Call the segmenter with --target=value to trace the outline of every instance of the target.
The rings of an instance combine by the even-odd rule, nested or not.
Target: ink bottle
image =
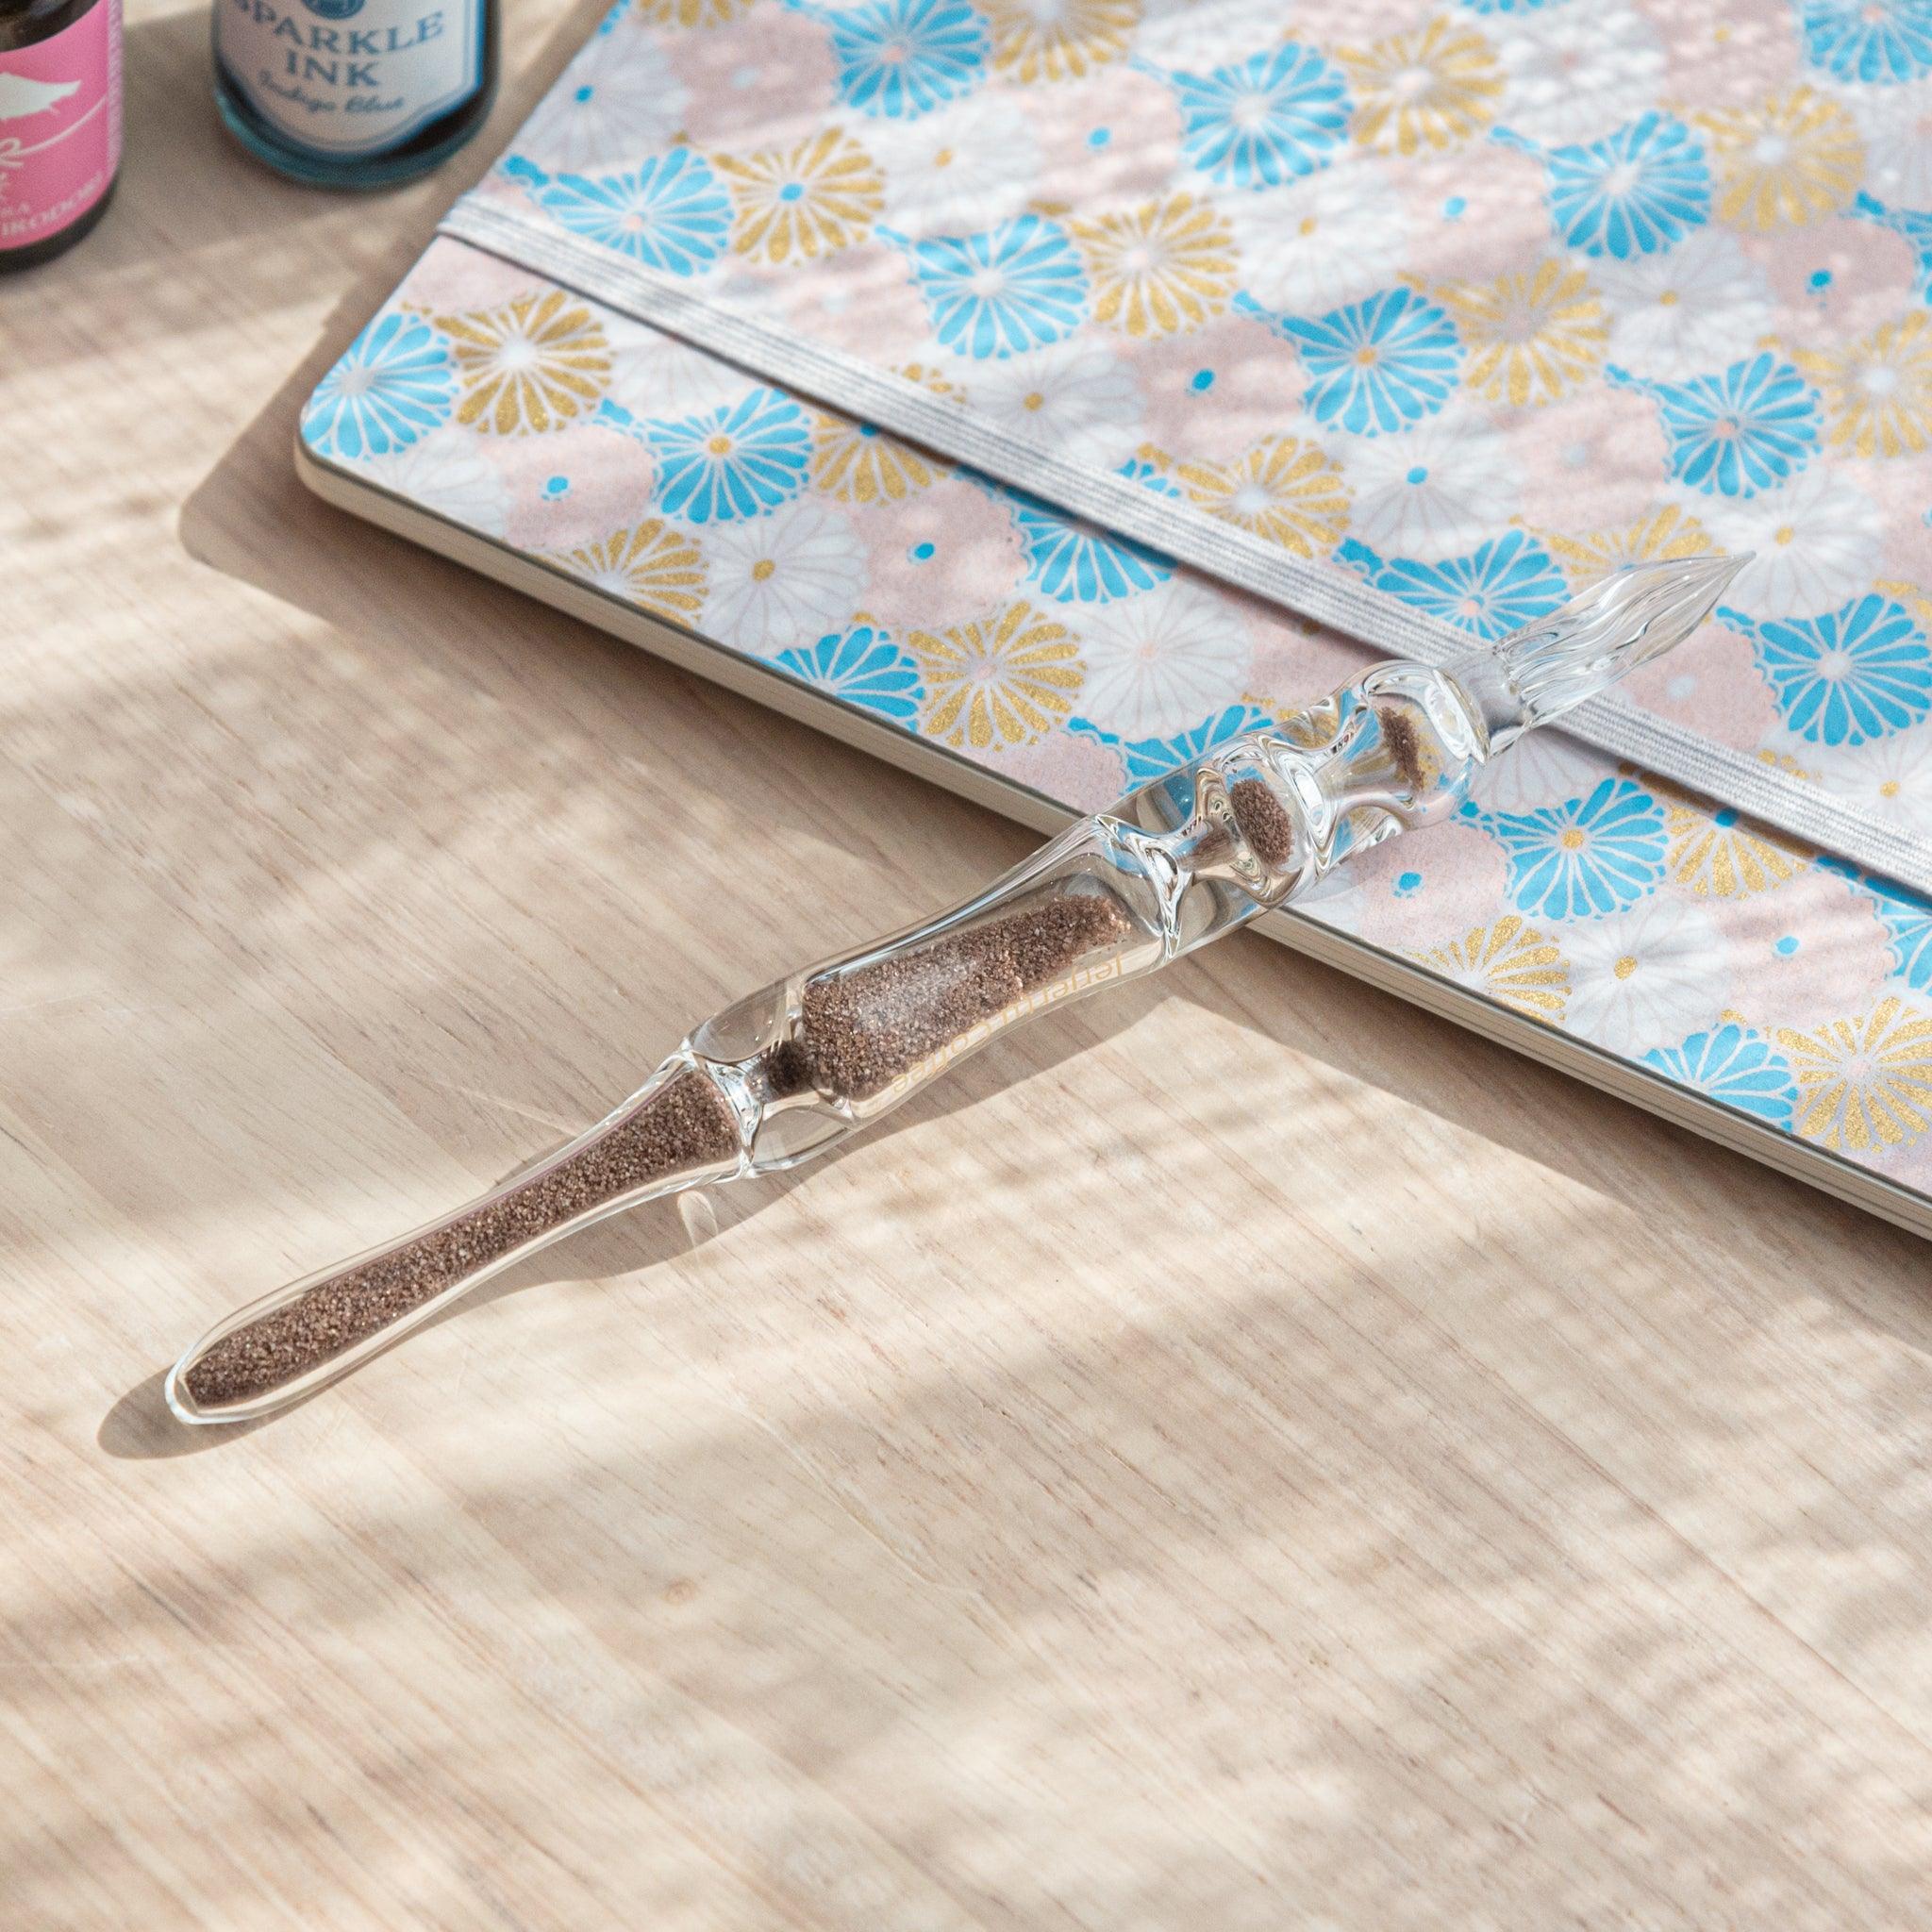
[[[499,68],[500,0],[215,0],[213,35],[217,105],[227,128],[256,156],[296,180],[333,188],[376,188],[408,180],[439,165],[475,134],[490,111]]]
[[[120,0],[0,0],[0,273],[28,269],[63,252],[86,235],[106,213],[117,177],[122,143],[122,23]]]

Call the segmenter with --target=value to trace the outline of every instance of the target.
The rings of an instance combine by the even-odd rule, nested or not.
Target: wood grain
[[[222,143],[208,105],[205,8],[132,8],[130,152],[120,205],[79,253],[0,294],[0,1252],[10,1390],[0,1424],[0,1922],[24,1927],[1024,1928],[1898,1927],[1920,1920],[1932,1874],[1932,1319],[1922,1244],[1257,940],[994,1048],[847,1158],[743,1196],[641,1214],[581,1238],[284,1421],[213,1441],[167,1423],[154,1372],[235,1302],[459,1199],[622,1093],[692,1018],[786,967],[954,896],[1025,849],[1025,834],[318,506],[291,478],[295,408],[492,144],[407,193],[341,200],[278,184]],[[595,10],[520,0],[498,140]]]

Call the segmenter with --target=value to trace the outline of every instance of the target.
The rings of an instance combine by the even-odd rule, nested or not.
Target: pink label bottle
[[[122,0],[0,0],[0,273],[33,267],[80,241],[105,213],[117,176],[122,142]]]

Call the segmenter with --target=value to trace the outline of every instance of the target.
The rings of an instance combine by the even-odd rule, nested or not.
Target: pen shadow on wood
[[[1143,982],[1116,992],[1100,1007],[1089,1005],[1075,1024],[1033,1029],[1021,1051],[1002,1052],[1002,1041],[963,1065],[945,1081],[914,1096],[885,1122],[824,1159],[749,1181],[694,1189],[651,1201],[568,1236],[506,1269],[401,1335],[391,1347],[404,1347],[514,1294],[564,1283],[625,1280],[627,1295],[639,1293],[649,1275],[767,1212],[833,1162],[858,1157],[894,1132],[907,1132],[969,1110],[1013,1085],[1049,1071],[1087,1050],[1096,1039],[1124,1031],[1165,996],[1166,988]],[[224,1424],[184,1424],[175,1418],[164,1401],[165,1368],[153,1372],[120,1397],[103,1418],[95,1437],[101,1449],[120,1460],[169,1459],[235,1443],[335,1392],[391,1352],[386,1348],[272,1413],[254,1420]],[[536,1149],[476,1191],[487,1192],[544,1153]]]
[[[1921,1351],[1932,1353],[1932,1308],[1922,1297],[1881,1285],[1907,1278],[1922,1244],[1916,1237],[1773,1174],[1741,1155],[1704,1147],[1702,1161],[1680,1161],[1696,1138],[1487,1041],[1468,1041],[1461,1056],[1434,1053],[1442,1021],[1324,967],[1300,960],[1304,1014],[1322,1038],[1346,1033],[1362,1046],[1358,1058],[1330,1064],[1396,1092],[1443,1118],[1456,1117],[1450,1087],[1478,1083],[1491,1102],[1505,1094],[1526,1137],[1538,1134],[1589,1149],[1598,1184],[1651,1219],[1681,1218],[1684,1174],[1691,1171],[1713,1202],[1754,1207],[1735,1238],[1774,1267],[1794,1214],[1861,1244],[1869,1260],[1898,1264],[1868,1269],[1866,1286],[1822,1290],[1861,1320]],[[1223,974],[1209,974],[1198,959],[1175,972],[1173,985],[1139,984],[1026,1036],[998,1043],[831,1159],[860,1158],[887,1136],[947,1118],[1086,1051],[1096,1039],[1124,1033],[1170,993],[1274,1043],[1277,1037],[1256,1014],[1274,960],[1253,940],[1216,954]],[[651,1203],[582,1231],[511,1267],[399,1339],[394,1347],[420,1341],[449,1322],[471,1319],[504,1298],[556,1284],[625,1278],[626,1299],[646,1292],[647,1278],[700,1246],[771,1210],[830,1160],[740,1185],[696,1190]],[[103,1420],[96,1438],[107,1454],[127,1459],[167,1458],[228,1445],[331,1394],[381,1359],[380,1354],[273,1414],[251,1423],[192,1427],[176,1423],[162,1401],[163,1371],[152,1374],[121,1398]]]

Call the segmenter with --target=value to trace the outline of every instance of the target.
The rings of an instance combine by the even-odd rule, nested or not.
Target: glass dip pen
[[[784,1171],[845,1141],[1008,1027],[1109,985],[1153,972],[1291,900],[1360,852],[1451,818],[1480,774],[1527,731],[1551,722],[1691,634],[1745,558],[1696,558],[1630,565],[1605,577],[1554,614],[1443,669],[1408,661],[1382,662],[1274,728],[1241,736],[1070,827],[970,901],[844,957],[794,974],[708,1018],[608,1117],[461,1208],[379,1248],[326,1268],[239,1310],[196,1341],[167,1374],[166,1400],[182,1422],[211,1424],[260,1418],[344,1373],[500,1270],[591,1222],[677,1190]]]

